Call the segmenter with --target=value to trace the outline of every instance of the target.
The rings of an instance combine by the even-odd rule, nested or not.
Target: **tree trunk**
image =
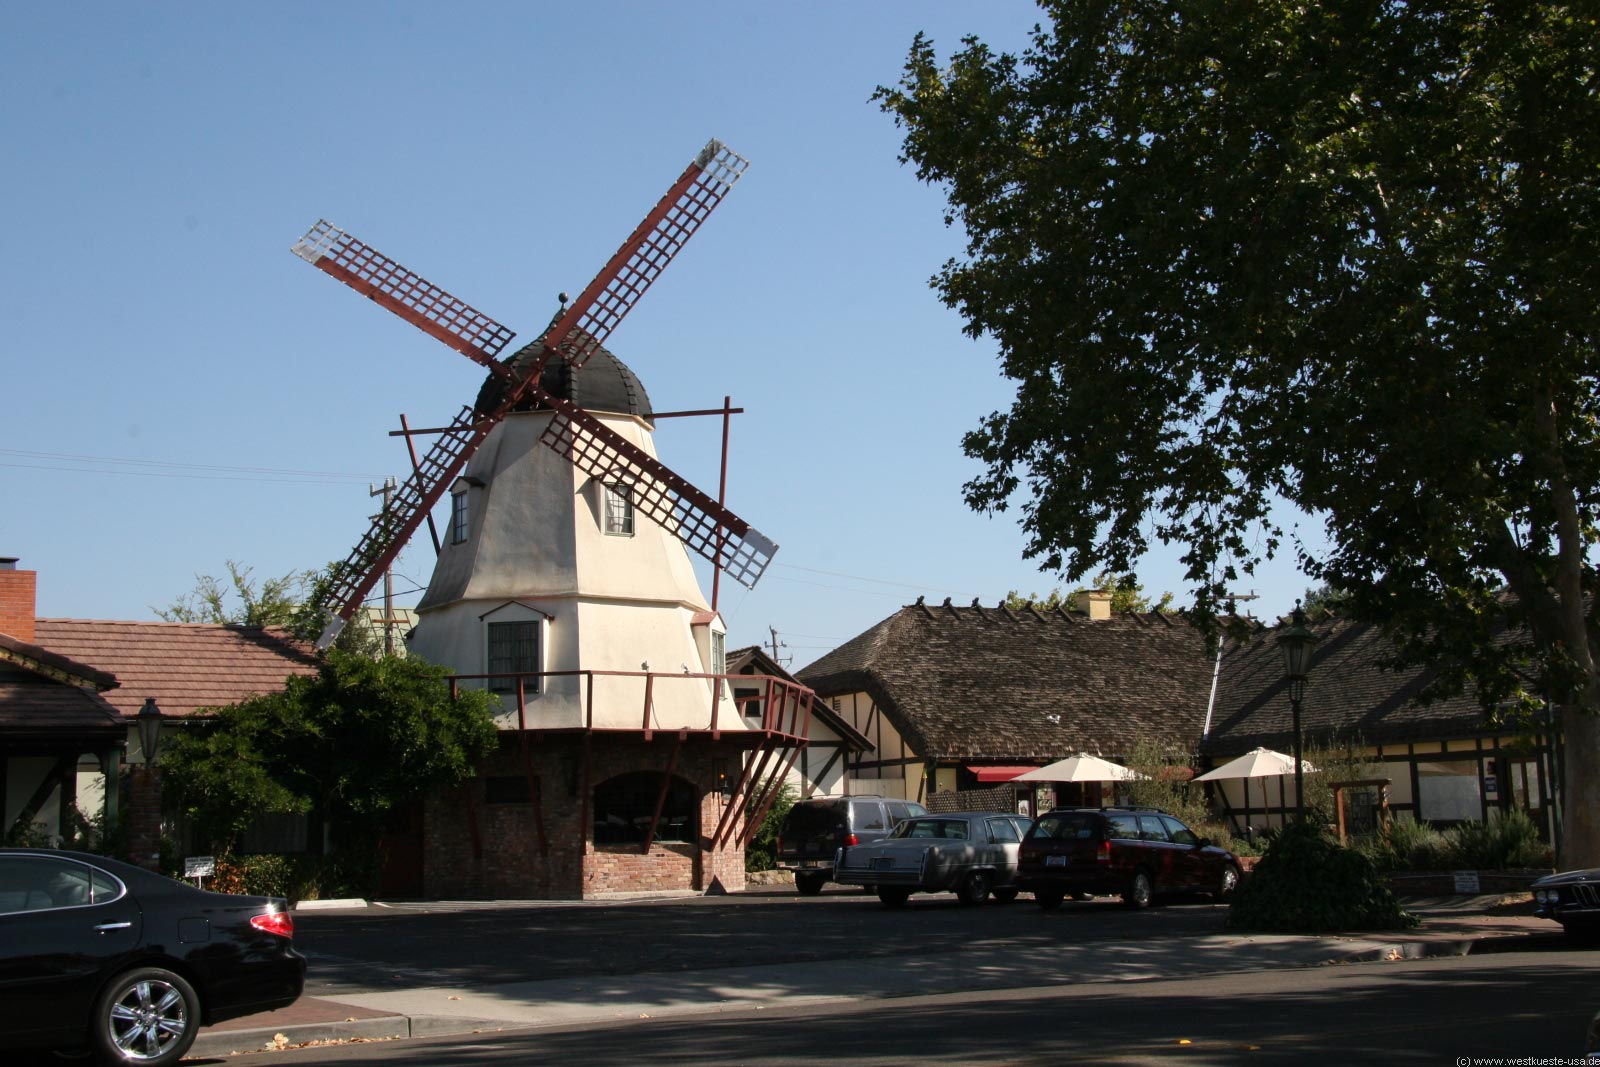
[[[1600,777],[1594,773],[1594,757],[1600,750],[1600,684],[1591,681],[1588,704],[1563,707],[1560,718],[1563,740],[1561,815],[1563,828],[1561,866],[1565,869],[1600,867]]]

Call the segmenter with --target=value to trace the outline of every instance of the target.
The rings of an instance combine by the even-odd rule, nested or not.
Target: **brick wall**
[[[24,570],[0,570],[0,632],[29,643],[35,643],[36,591],[37,572]]]
[[[424,892],[431,898],[581,899],[609,893],[708,889],[714,877],[729,892],[744,888],[744,850],[735,840],[713,850],[710,842],[727,800],[715,790],[717,761],[737,768],[741,750],[726,742],[713,742],[704,735],[691,736],[680,748],[673,775],[690,783],[699,797],[697,842],[654,842],[646,855],[637,844],[593,844],[592,826],[583,825],[581,740],[572,737],[530,738],[529,756],[539,787],[547,850],[540,850],[535,808],[531,803],[487,803],[485,779],[524,777],[524,763],[514,735],[504,734],[499,750],[481,763],[478,779],[463,788],[434,795],[426,805],[424,836]],[[675,741],[669,736],[651,742],[595,736],[591,741],[591,788],[617,775],[635,771],[664,772]],[[480,848],[474,849],[472,828],[474,807]]]

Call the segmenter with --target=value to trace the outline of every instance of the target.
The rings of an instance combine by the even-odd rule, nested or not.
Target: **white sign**
[[[1479,873],[1475,870],[1459,870],[1453,872],[1455,893],[1466,895],[1476,895],[1481,892],[1480,888]]]
[[[184,878],[214,877],[215,869],[215,861],[213,856],[195,856],[185,858]]]

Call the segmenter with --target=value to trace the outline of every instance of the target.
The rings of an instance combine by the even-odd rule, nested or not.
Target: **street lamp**
[[[154,697],[146,697],[143,705],[137,714],[136,721],[144,761],[147,768],[151,767],[155,762],[161,726],[161,714]]]
[[[1301,705],[1309,672],[1312,648],[1319,638],[1307,625],[1306,617],[1297,600],[1289,626],[1281,630],[1276,639],[1284,657],[1286,682],[1292,710],[1293,752],[1296,789],[1296,813],[1298,822],[1304,820],[1303,767]]]

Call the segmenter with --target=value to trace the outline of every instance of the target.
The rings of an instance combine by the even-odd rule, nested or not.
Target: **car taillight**
[[[1099,849],[1097,853],[1097,862],[1107,864],[1111,863],[1111,843],[1109,839],[1101,841]]]
[[[859,845],[859,839],[853,832],[846,837],[845,843],[847,847],[853,847]]]
[[[251,927],[266,933],[286,938],[292,938],[294,929],[292,916],[285,911],[271,910],[251,917],[249,921]]]

